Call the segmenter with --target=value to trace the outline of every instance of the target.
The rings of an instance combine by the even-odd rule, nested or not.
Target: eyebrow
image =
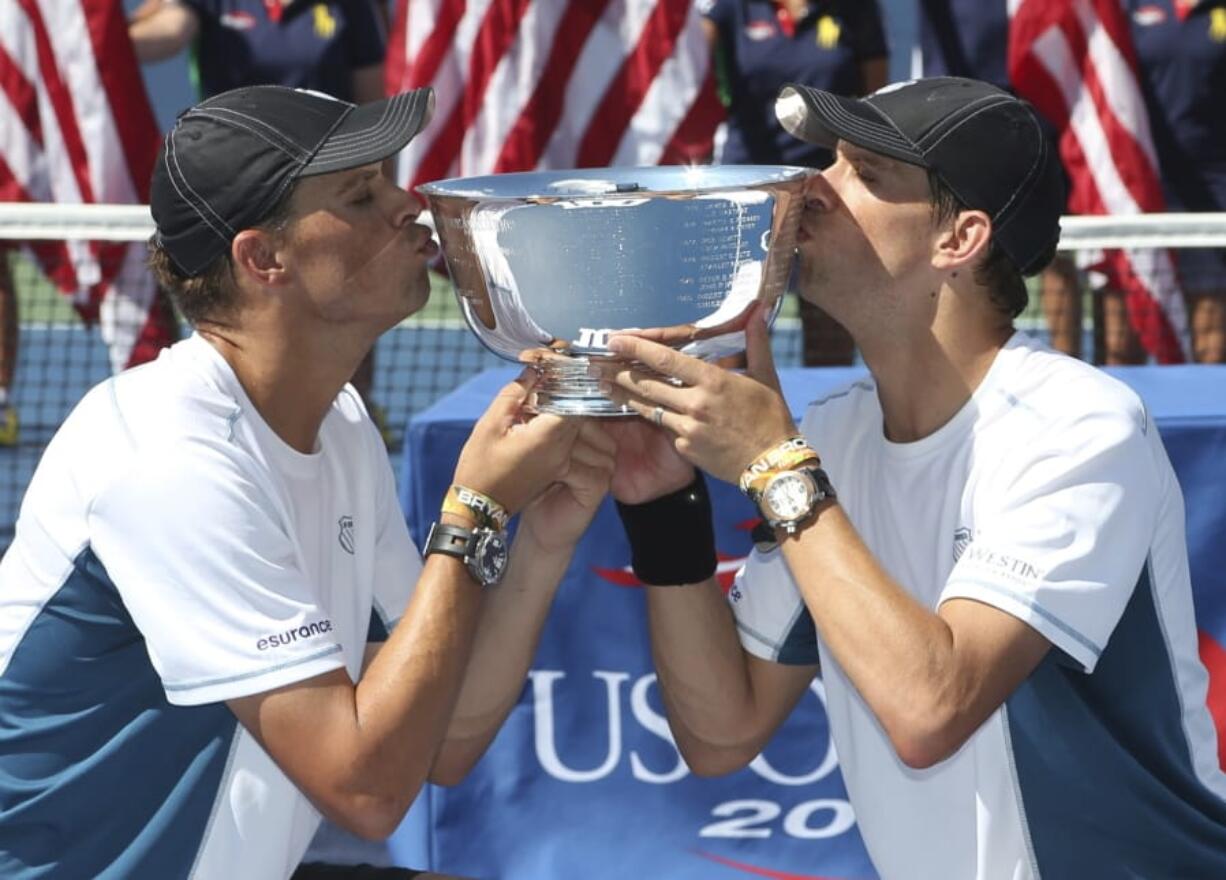
[[[372,168],[351,176],[351,177],[337,189],[337,194],[342,196],[357,188],[361,184],[368,182],[380,173]]]
[[[872,165],[879,168],[888,166],[890,160],[886,157],[840,139],[837,146],[838,151],[843,153],[848,159]]]

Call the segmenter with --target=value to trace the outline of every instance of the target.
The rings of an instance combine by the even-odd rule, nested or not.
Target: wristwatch
[[[509,554],[506,533],[489,528],[472,529],[435,522],[431,527],[422,556],[427,557],[434,553],[440,553],[461,559],[474,579],[484,587],[494,586],[501,581],[506,568]]]
[[[790,535],[812,516],[818,504],[827,499],[838,497],[823,468],[811,465],[774,473],[763,484],[757,498],[753,498],[766,522],[774,529],[782,528]]]

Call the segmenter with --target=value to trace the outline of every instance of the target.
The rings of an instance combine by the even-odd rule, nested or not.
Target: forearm
[[[946,726],[952,715],[962,711],[968,683],[962,679],[951,628],[939,615],[923,607],[882,569],[838,504],[830,503],[798,535],[781,540],[782,550],[823,642],[897,745]]]
[[[470,655],[481,612],[482,588],[472,580],[461,560],[439,554],[429,558],[409,606],[395,630],[366,669],[353,692],[352,758],[358,765],[362,788],[399,800],[407,807],[424,781],[449,723]]]
[[[480,758],[519,697],[554,596],[572,556],[573,546],[562,549],[544,549],[535,541],[527,529],[521,528],[513,544],[505,580],[487,592],[471,656],[458,700],[430,778],[444,784],[454,784]]]
[[[678,746],[693,765],[697,756],[712,750],[757,751],[757,715],[747,659],[737,635],[733,614],[714,578],[700,585],[648,588],[648,611],[653,657],[665,705]]]

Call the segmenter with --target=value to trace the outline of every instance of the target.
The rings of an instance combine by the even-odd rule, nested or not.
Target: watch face
[[[498,583],[501,579],[508,560],[508,548],[505,536],[502,532],[485,531],[481,536],[472,556],[471,567],[474,574],[482,584],[488,586]]]
[[[768,482],[763,492],[762,506],[769,519],[778,522],[794,521],[808,513],[813,506],[815,494],[813,481],[808,475],[794,471],[787,471],[779,474]]]

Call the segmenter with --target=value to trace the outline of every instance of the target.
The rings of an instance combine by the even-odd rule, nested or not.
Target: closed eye
[[[875,183],[877,178],[869,171],[862,166],[854,163],[852,165],[853,171],[858,178],[867,184]]]

